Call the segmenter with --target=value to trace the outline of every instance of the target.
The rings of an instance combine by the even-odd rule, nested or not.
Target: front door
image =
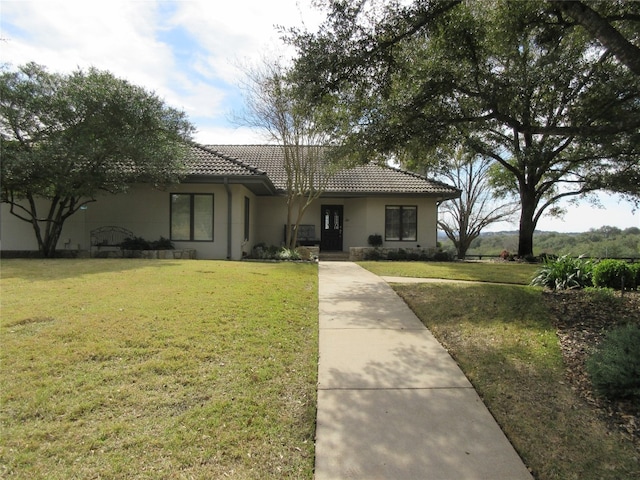
[[[323,205],[321,208],[322,215],[321,222],[321,245],[320,247],[322,251],[342,251],[343,247],[343,205]]]

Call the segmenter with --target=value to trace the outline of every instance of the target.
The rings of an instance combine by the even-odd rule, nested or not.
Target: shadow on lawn
[[[176,266],[179,262],[171,260],[118,259],[50,259],[34,258],[32,259],[2,259],[2,277],[8,279],[17,278],[29,281],[35,280],[40,281],[54,281],[86,275],[121,272],[122,274],[143,268],[157,268],[159,272],[167,268]]]

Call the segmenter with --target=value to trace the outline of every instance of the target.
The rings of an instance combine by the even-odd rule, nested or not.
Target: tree
[[[247,113],[238,120],[246,125],[262,129],[268,136],[270,140],[282,145],[286,183],[286,194],[287,216],[285,244],[287,248],[294,249],[297,243],[298,226],[310,204],[322,194],[333,171],[329,156],[328,142],[330,137],[319,127],[318,118],[320,107],[312,108],[297,96],[291,79],[285,67],[278,61],[271,62],[264,60],[261,66],[248,69],[244,88]]]
[[[549,0],[552,9],[560,15],[566,14],[585,29],[592,37],[597,39],[601,44],[611,52],[636,75],[640,75],[640,47],[636,46],[611,23],[614,22],[635,23],[635,29],[630,32],[635,36],[634,40],[638,41],[638,31],[637,27],[640,22],[640,15],[632,10],[625,11],[624,6],[620,0],[616,2],[608,2],[610,5],[600,5],[604,10],[611,9],[610,13],[602,15],[583,1],[563,0]]]
[[[459,198],[447,201],[443,204],[438,224],[455,246],[458,259],[464,259],[473,241],[480,236],[483,229],[492,224],[510,218],[517,210],[517,203],[497,203],[489,184],[491,167],[493,163],[491,159],[466,154],[459,148],[454,155],[452,161],[441,175],[445,181],[449,182],[461,190],[461,194]]]
[[[132,182],[147,182],[159,185],[178,180],[183,170],[186,143],[194,129],[182,112],[166,106],[157,96],[114,76],[107,72],[91,69],[86,72],[79,70],[67,75],[46,72],[44,67],[31,63],[12,71],[4,70],[0,75],[0,144],[2,184],[2,201],[8,203],[12,214],[33,226],[41,254],[46,257],[53,257],[65,221],[83,206],[94,201],[99,192],[117,193],[126,191]]]
[[[639,196],[640,187],[624,180],[637,177],[640,168],[638,152],[640,141],[640,78],[583,28],[571,28],[549,3],[500,0],[492,2],[431,1],[415,0],[411,5],[361,0],[357,2],[332,1],[326,22],[316,34],[293,31],[288,39],[299,49],[295,67],[299,78],[306,79],[306,89],[311,99],[329,98],[347,108],[350,121],[342,131],[344,144],[365,156],[373,152],[413,151],[421,156],[443,145],[462,145],[479,155],[490,158],[501,167],[492,181],[500,194],[516,196],[520,201],[519,256],[533,254],[533,233],[542,214],[552,212],[561,198],[586,195],[599,189],[620,190]],[[595,9],[607,9],[607,19],[616,8],[625,27],[619,30],[633,32],[640,3],[587,2]]]

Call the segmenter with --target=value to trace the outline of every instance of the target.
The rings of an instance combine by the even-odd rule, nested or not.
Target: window
[[[417,241],[417,206],[386,206],[385,213],[385,240],[390,241]]]
[[[171,194],[171,240],[180,241],[213,241],[213,207],[214,203],[212,194]]]
[[[247,197],[245,197],[244,206],[244,240],[249,240],[250,230],[250,199]]]

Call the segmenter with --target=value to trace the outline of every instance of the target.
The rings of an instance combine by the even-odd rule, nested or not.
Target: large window
[[[213,241],[213,213],[214,199],[212,194],[171,194],[171,240],[180,241]]]
[[[385,213],[385,240],[390,241],[417,241],[417,206],[386,206]]]

